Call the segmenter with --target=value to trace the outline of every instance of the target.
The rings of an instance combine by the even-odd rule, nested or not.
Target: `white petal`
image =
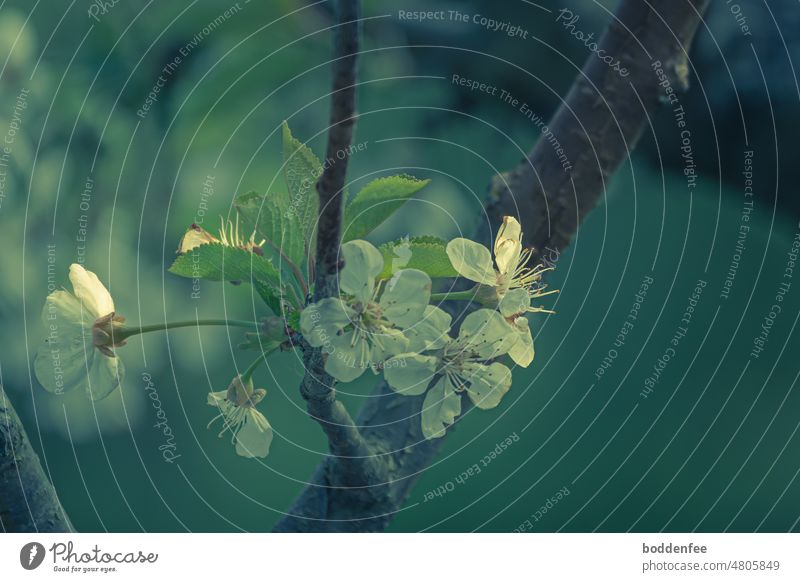
[[[470,280],[486,285],[495,286],[497,279],[492,260],[491,253],[486,247],[475,242],[464,238],[456,238],[449,242],[446,249],[447,254],[455,270],[462,276]]]
[[[85,391],[91,400],[100,400],[106,397],[121,385],[124,378],[125,371],[121,359],[117,357],[109,357],[99,353],[96,353],[91,365]]]
[[[186,253],[204,244],[215,242],[220,242],[217,238],[207,231],[196,225],[192,225],[187,231],[181,239],[177,253],[182,254]]]
[[[351,323],[354,313],[352,309],[343,301],[337,298],[327,298],[307,307],[301,312],[300,327],[306,340],[314,347],[329,347],[331,342],[344,327]]]
[[[256,410],[251,408],[245,417],[243,425],[237,433],[235,437],[236,445],[235,449],[237,454],[243,457],[250,458],[258,457],[263,458],[268,455],[273,436],[273,429],[267,420],[261,413]]]
[[[465,318],[460,329],[458,343],[461,348],[475,351],[483,359],[489,359],[498,357],[507,353],[518,340],[517,335],[499,312],[487,309],[479,309]]]
[[[394,391],[407,396],[415,396],[424,393],[428,387],[439,366],[439,359],[433,356],[425,356],[411,353],[399,355],[385,362],[384,371],[384,376],[387,382]]]
[[[371,244],[362,240],[354,240],[341,245],[341,253],[345,264],[340,274],[340,289],[346,293],[350,294],[363,301],[368,301],[372,297],[375,279],[382,271],[384,263],[381,253]]]
[[[85,342],[80,335],[64,337],[59,333],[53,333],[39,347],[34,362],[34,370],[39,383],[50,392],[59,394],[65,391],[73,389],[84,383],[97,352],[88,337]]]
[[[517,220],[511,216],[505,216],[503,223],[496,237],[494,250],[496,263],[501,274],[505,274],[515,269],[518,265],[522,248],[522,235],[521,226]]]
[[[90,312],[95,319],[106,315],[115,311],[114,303],[110,294],[106,288],[94,273],[85,269],[80,264],[74,263],[70,266],[69,277],[73,287],[75,295],[81,302],[84,308]]]
[[[410,351],[409,348],[409,340],[400,329],[384,328],[382,331],[376,331],[372,333],[371,338],[373,346],[371,356],[371,361],[376,364],[380,363],[393,356]]]
[[[503,364],[496,362],[489,365],[477,364],[470,364],[464,368],[464,379],[470,383],[467,389],[470,398],[477,408],[490,409],[496,407],[510,388],[512,379],[511,371]]]
[[[499,309],[504,317],[508,317],[526,312],[530,306],[530,297],[528,291],[523,288],[515,288],[507,292],[500,301],[499,305]]]
[[[461,395],[453,390],[449,381],[444,376],[429,390],[423,403],[421,414],[422,432],[426,439],[440,438],[444,435],[447,427],[452,424],[461,411]]]
[[[419,322],[422,318],[429,302],[431,290],[431,278],[425,273],[416,269],[404,269],[397,272],[388,282],[380,300],[380,304],[384,315],[390,321],[403,328],[411,326]]]
[[[222,390],[224,391],[210,392],[207,397],[207,404],[220,408],[225,406],[225,403],[227,403],[227,390]]]
[[[56,326],[62,333],[67,333],[67,328],[90,327],[96,318],[86,310],[82,309],[80,301],[71,293],[63,290],[59,290],[48,295],[42,310],[42,321],[48,333],[54,329],[52,326]]]
[[[366,340],[361,338],[352,345],[353,332],[349,332],[335,338],[334,339],[325,361],[325,371],[338,380],[344,382],[350,382],[360,377],[371,364],[371,349]]]
[[[451,338],[448,334],[451,328],[452,318],[448,313],[435,306],[430,305],[426,307],[422,321],[404,330],[405,335],[409,338],[409,351],[418,353],[428,350],[440,349],[450,342]]]
[[[528,367],[533,360],[535,355],[533,339],[530,331],[528,319],[524,317],[518,317],[514,322],[514,328],[516,329],[518,340],[507,353],[517,365],[524,367]]]

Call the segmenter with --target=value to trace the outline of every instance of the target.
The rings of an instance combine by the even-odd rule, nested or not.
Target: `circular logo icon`
[[[23,546],[20,552],[20,562],[23,568],[27,570],[33,570],[41,565],[45,557],[46,552],[44,546],[37,542],[30,542]]]

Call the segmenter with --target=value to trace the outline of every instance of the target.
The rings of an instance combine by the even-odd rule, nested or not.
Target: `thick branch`
[[[569,162],[567,170],[549,140],[542,138],[514,171],[495,179],[487,206],[492,226],[497,226],[505,214],[518,215],[526,229],[527,243],[556,252],[568,246],[579,225],[605,192],[608,179],[628,156],[642,132],[649,114],[659,106],[660,82],[650,64],[659,60],[676,91],[688,87],[687,51],[709,0],[623,0],[599,46],[631,73],[624,77],[612,70],[593,53],[589,57],[584,68],[548,127],[560,143]],[[338,467],[336,459],[326,458],[318,467],[309,486],[298,496],[287,516],[275,528],[280,531],[380,531],[387,526],[393,514],[399,510],[422,471],[433,461],[444,439],[426,441],[421,434],[419,416],[423,397],[408,397],[395,394],[382,381],[357,418],[363,441],[381,460],[389,474],[373,483],[389,483],[370,503],[358,507],[347,494],[333,485]],[[481,237],[489,238],[488,225],[483,225]]]
[[[542,253],[548,248],[558,251],[568,246],[579,225],[596,205],[606,190],[610,178],[631,153],[646,125],[647,116],[658,107],[665,94],[655,69],[663,69],[672,88],[677,92],[686,91],[689,80],[688,50],[709,0],[626,0],[620,4],[600,43],[598,53],[618,58],[629,74],[620,75],[595,55],[590,56],[563,103],[548,125],[558,142],[542,138],[515,169],[494,179],[487,208],[489,224],[483,225],[483,232],[500,223],[503,215],[519,215],[525,227],[526,243]],[[555,148],[558,143],[563,149],[563,157]]]
[[[43,470],[38,457],[29,440],[20,420],[2,386],[0,386],[0,464],[0,524],[4,532],[68,532],[74,530],[63,509],[53,487]]]

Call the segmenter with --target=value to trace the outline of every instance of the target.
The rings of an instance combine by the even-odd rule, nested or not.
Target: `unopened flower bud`
[[[264,318],[261,323],[261,333],[266,340],[281,341],[286,340],[286,325],[283,318],[273,316]]]
[[[475,301],[488,308],[496,308],[500,302],[500,298],[497,287],[478,284],[475,293]]]
[[[252,379],[244,381],[241,375],[237,375],[231,382],[227,390],[227,400],[238,407],[256,406],[266,395],[266,390],[262,389],[254,390]]]

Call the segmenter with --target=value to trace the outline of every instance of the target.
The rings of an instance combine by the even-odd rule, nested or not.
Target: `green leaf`
[[[302,268],[305,258],[305,245],[302,228],[296,214],[290,211],[288,199],[285,195],[273,194],[265,196],[255,192],[249,192],[236,197],[234,205],[242,220],[244,228],[243,232],[249,233],[255,230],[257,234],[256,240],[265,239],[275,253],[281,253],[299,268]]]
[[[189,278],[216,281],[248,282],[252,284],[261,297],[275,314],[282,313],[280,302],[283,292],[279,271],[271,262],[263,257],[243,249],[228,247],[218,243],[211,243],[201,245],[177,258],[169,269],[170,273]]]
[[[283,147],[284,173],[288,191],[288,212],[295,215],[302,229],[307,248],[311,248],[311,236],[318,217],[319,200],[315,185],[323,171],[322,164],[310,149],[292,135],[287,123],[283,123]]]
[[[380,178],[369,183],[355,195],[345,209],[343,236],[344,241],[364,238],[394,213],[414,194],[428,184],[431,180],[419,180],[410,176],[399,175]]]
[[[300,321],[301,311],[292,311],[286,315],[286,323],[288,327],[294,330],[300,329]]]
[[[384,259],[384,268],[379,277],[383,279],[390,278],[396,271],[406,268],[418,269],[426,273],[432,278],[453,277],[458,276],[447,255],[445,241],[436,237],[425,236],[421,237],[404,238],[382,245],[379,249]]]

